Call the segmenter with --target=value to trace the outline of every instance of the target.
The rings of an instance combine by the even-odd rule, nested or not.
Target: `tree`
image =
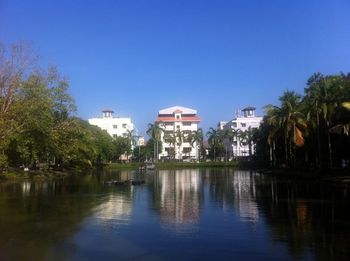
[[[345,98],[347,89],[344,83],[346,76],[324,76],[320,73],[316,73],[310,77],[307,83],[307,88],[305,88],[305,95],[304,101],[308,109],[308,120],[314,127],[317,134],[318,158],[319,162],[326,162],[323,159],[322,154],[328,154],[328,166],[332,167],[333,163],[332,150],[332,144],[329,130],[333,122],[337,108],[341,106],[342,102],[346,102]],[[324,140],[326,140],[326,145],[324,145]]]
[[[121,159],[123,155],[127,155],[131,153],[131,147],[130,140],[126,137],[119,137],[119,136],[114,139],[115,149],[116,147],[115,154],[116,159],[120,160]]]
[[[272,127],[269,137],[271,144],[271,140],[276,141],[276,138],[281,137],[284,139],[284,143],[285,159],[287,166],[291,163],[295,164],[295,152],[293,155],[292,151],[297,147],[302,147],[304,144],[304,136],[306,132],[307,128],[305,117],[301,109],[301,96],[297,94],[293,91],[285,91],[283,95],[279,99],[281,103],[280,107],[269,105],[265,107],[267,115],[267,121]]]
[[[231,146],[232,146],[233,141],[238,138],[238,130],[237,130],[230,128],[228,129],[226,129],[222,130],[221,135],[222,135],[222,139],[225,149],[225,159],[227,162],[228,147]],[[232,153],[233,155],[233,150]]]
[[[160,127],[161,126],[157,123],[151,124],[153,123],[149,123],[148,126],[148,128],[146,132],[155,142],[154,143],[154,160],[157,161],[158,159],[159,149],[159,145],[161,138],[161,136],[164,131],[164,129]]]
[[[76,109],[74,100],[68,93],[69,84],[67,79],[61,76],[56,67],[51,67],[46,70],[34,68],[34,56],[28,48],[21,44],[13,45],[11,52],[7,52],[2,44],[0,47],[0,169],[8,165],[16,167],[25,166],[44,168],[51,166],[57,168],[90,167],[95,163],[99,163],[111,160],[114,149],[111,137],[105,132],[93,126],[82,120],[72,116]]]
[[[208,138],[208,142],[213,153],[213,158],[215,162],[216,160],[217,155],[221,155],[221,154],[223,150],[223,146],[222,142],[223,138],[223,133],[221,130],[213,129],[215,128],[210,128],[206,135]]]
[[[18,93],[23,89],[22,82],[26,80],[27,76],[33,72],[35,64],[36,58],[29,46],[22,43],[14,44],[8,50],[4,44],[0,43],[0,168],[7,165],[7,156],[5,152],[12,138],[16,136],[23,126],[21,122],[17,121],[16,118],[20,113],[21,108],[18,104]]]
[[[239,130],[238,129],[236,138],[237,137],[239,141],[241,146],[248,146],[249,159],[250,158],[252,157],[252,141],[253,143],[252,130],[250,126],[247,130],[241,131],[243,130]]]
[[[200,158],[201,151],[203,147],[203,130],[200,128],[197,129],[199,130],[193,131],[188,135],[188,140],[193,148],[195,145],[196,147],[198,158],[199,161],[201,157]]]
[[[176,153],[176,149],[177,137],[175,133],[171,132],[172,133],[168,133],[164,134],[164,142],[170,145],[170,148],[168,150],[169,157],[172,159],[175,159]],[[172,146],[174,147],[171,147]]]

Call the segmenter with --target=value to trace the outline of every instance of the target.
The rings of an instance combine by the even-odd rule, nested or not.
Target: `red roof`
[[[156,122],[200,122],[200,118],[197,116],[184,116],[180,119],[176,119],[175,117],[162,116],[158,116],[160,117],[157,117]]]

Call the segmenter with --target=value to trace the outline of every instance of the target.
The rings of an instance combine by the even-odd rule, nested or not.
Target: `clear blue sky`
[[[302,93],[307,79],[311,74],[318,71],[325,74],[333,74],[341,72],[350,72],[350,0],[292,0],[288,1],[256,0],[197,0],[117,0],[113,1],[93,0],[38,1],[0,0],[0,41],[7,44],[20,41],[30,42],[43,58],[44,63],[57,65],[61,72],[70,78],[71,94],[75,97],[78,108],[77,115],[85,119],[100,115],[100,110],[107,107],[115,110],[117,115],[131,117],[141,133],[145,134],[147,123],[153,122],[159,109],[176,105],[180,105],[197,109],[202,119],[201,126],[206,130],[221,120],[231,120],[236,109],[249,105],[257,107],[259,115],[263,113],[262,106],[271,103],[277,104],[278,97],[286,88]]]

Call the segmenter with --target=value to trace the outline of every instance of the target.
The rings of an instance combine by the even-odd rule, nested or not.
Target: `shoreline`
[[[253,170],[260,174],[282,178],[304,180],[314,180],[317,182],[325,183],[344,188],[350,188],[350,170],[337,169],[323,170],[314,169],[310,170],[277,169],[257,169],[238,162],[160,162],[155,163],[156,169],[161,170],[187,169],[200,168],[230,168],[246,170]],[[75,169],[63,171],[59,171],[47,170],[49,171],[40,170],[30,171],[26,172],[20,169],[11,169],[7,172],[0,173],[0,182],[12,180],[44,180],[64,178],[73,175],[77,175],[82,173],[82,169]],[[104,166],[104,169],[109,170],[136,170],[144,164],[136,163],[112,163]],[[89,169],[90,171],[94,169]],[[94,168],[98,169],[99,167]]]
[[[264,175],[273,176],[281,178],[293,179],[304,180],[313,180],[316,182],[330,184],[337,187],[346,188],[350,188],[350,170],[337,169],[321,170],[315,169],[306,171],[306,170],[279,169],[261,169],[256,171]]]

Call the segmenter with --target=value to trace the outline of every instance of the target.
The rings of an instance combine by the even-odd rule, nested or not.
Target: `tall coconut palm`
[[[222,139],[225,149],[225,159],[227,162],[228,146],[232,146],[232,144],[235,138],[237,138],[237,131],[234,129],[229,128],[231,129],[226,129],[222,130],[220,134],[222,135],[221,139]]]
[[[214,161],[216,161],[216,149],[220,141],[221,135],[220,136],[221,132],[219,130],[212,128],[210,128],[206,135],[208,137],[208,141],[209,145],[213,148],[214,157]]]
[[[181,146],[185,138],[185,136],[186,136],[184,132],[178,129],[177,131],[176,129],[175,136],[175,141],[176,139],[175,146],[175,151],[176,153],[176,148],[178,151],[179,159],[182,159]],[[177,145],[177,148],[176,147]]]
[[[287,162],[288,159],[287,154],[288,156],[286,143],[286,138],[284,134],[284,128],[283,124],[284,120],[284,114],[281,108],[277,106],[272,105],[268,105],[264,107],[266,115],[266,123],[270,126],[270,130],[267,139],[270,151],[270,157],[271,165],[274,166],[276,161],[276,145],[277,141],[281,138],[285,139],[284,140],[285,161]]]
[[[135,137],[136,138],[135,134],[135,130],[131,129],[133,130],[127,130],[126,135],[126,139],[127,137],[128,142],[131,147],[130,151],[128,151],[126,152],[127,160],[128,162],[129,158],[129,154],[131,153],[132,146],[133,147],[136,143]]]
[[[193,131],[190,133],[188,138],[190,143],[193,148],[195,144],[196,146],[197,153],[198,157],[198,160],[200,160],[200,151],[203,146],[203,130],[200,128],[197,129],[199,130]]]
[[[284,139],[285,155],[285,159],[287,164],[292,163],[292,159],[295,160],[295,152],[293,157],[292,149],[298,147],[302,147],[304,144],[304,135],[306,134],[307,126],[305,116],[301,110],[301,96],[297,94],[293,91],[285,91],[283,95],[279,99],[281,103],[280,107],[269,105],[266,108],[267,116],[267,120],[273,127],[269,137],[272,139],[276,137],[279,132]]]
[[[315,73],[308,81],[308,86],[305,90],[306,97],[305,98],[305,103],[309,104],[308,118],[310,122],[314,122],[316,127],[318,142],[318,147],[319,161],[321,161],[321,150],[322,136],[327,138],[328,156],[329,167],[332,167],[332,147],[329,130],[331,126],[333,117],[336,109],[340,104],[339,93],[340,89],[339,86],[340,86],[339,82],[342,78],[334,76],[326,77],[319,73]]]
[[[173,146],[172,149],[174,151],[170,151],[169,149],[169,154],[170,158],[173,158],[174,160],[176,153],[176,146],[177,138],[174,132],[170,132],[172,133],[168,133],[164,134],[164,141],[170,145],[170,147]]]
[[[149,123],[148,126],[148,128],[146,132],[154,141],[154,160],[156,161],[158,160],[159,146],[159,141],[161,140],[161,136],[164,131],[165,130],[161,127],[160,127],[159,123],[153,123],[155,124]]]
[[[248,152],[250,159],[252,155],[252,141],[253,143],[252,131],[250,127],[248,129],[243,131],[241,130],[240,129],[237,133],[237,136],[239,140],[241,146],[248,146]]]

